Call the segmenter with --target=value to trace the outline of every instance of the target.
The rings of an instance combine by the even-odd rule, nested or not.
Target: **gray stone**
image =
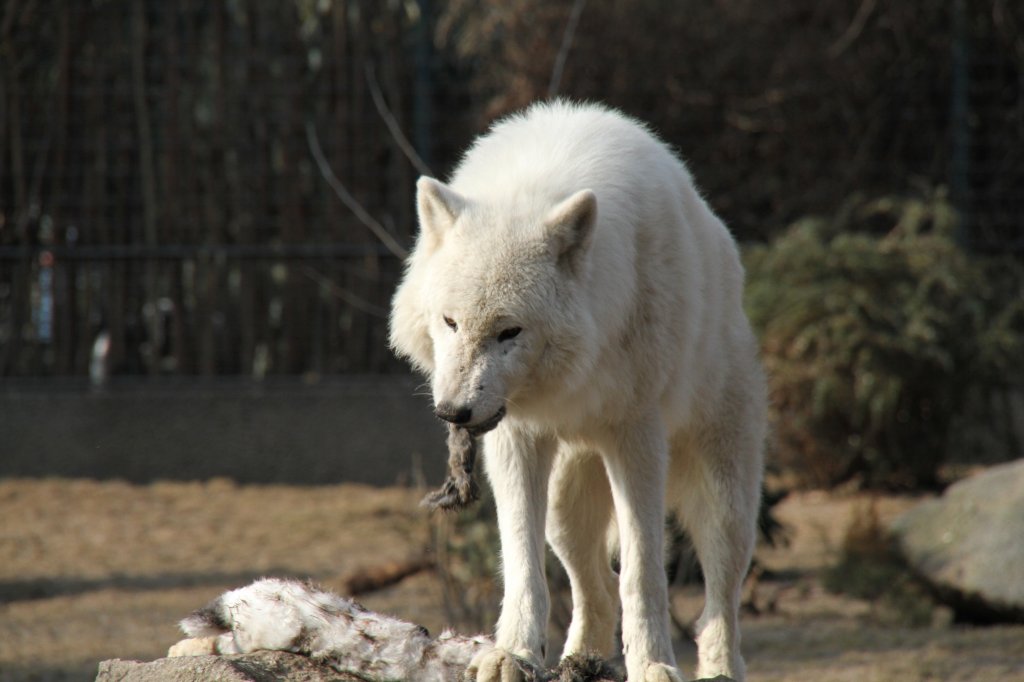
[[[305,656],[279,651],[262,651],[250,654],[227,656],[192,656],[160,659],[149,662],[116,659],[100,662],[96,682],[331,682],[359,682],[360,678],[338,672]]]
[[[953,607],[960,620],[983,621],[1024,621],[1024,459],[993,467],[953,485],[939,498],[924,502],[898,518],[892,526],[899,548],[912,570],[927,582],[938,596]]]
[[[164,658],[149,662],[115,659],[101,662],[95,682],[366,682],[363,678],[338,672],[305,656],[281,651],[262,651],[244,655],[216,656],[188,656],[173,658]],[[734,682],[729,678],[720,676],[709,680],[697,680],[694,682]],[[596,679],[615,679],[615,677],[598,674]],[[558,675],[552,682],[574,677]]]

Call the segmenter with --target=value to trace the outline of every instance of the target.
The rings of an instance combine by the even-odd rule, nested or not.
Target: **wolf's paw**
[[[683,679],[677,670],[673,667],[663,663],[650,663],[645,669],[641,682],[683,682]]]
[[[173,657],[196,656],[216,654],[217,650],[216,646],[217,640],[216,636],[207,637],[191,638],[182,640],[170,647],[168,651],[167,657]]]
[[[526,669],[531,666],[527,661],[504,649],[495,648],[479,653],[471,662],[466,671],[465,680],[472,682],[524,682],[526,678]]]

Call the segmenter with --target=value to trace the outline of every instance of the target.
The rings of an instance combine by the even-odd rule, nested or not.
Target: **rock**
[[[249,654],[224,656],[218,655],[165,658],[149,662],[115,659],[101,662],[95,682],[205,682],[213,680],[220,682],[363,682],[363,678],[338,672],[305,656],[281,651],[263,651]],[[697,680],[694,682],[733,682],[730,678],[720,676],[709,680]],[[564,676],[559,675],[554,682],[564,679],[573,679],[572,675]]]
[[[939,498],[922,503],[895,520],[892,527],[899,548],[912,570],[928,583],[939,598],[953,608],[958,620],[974,622],[1024,621],[1024,459],[993,467],[953,485]]]
[[[279,651],[263,651],[244,655],[218,656],[194,656],[160,659],[150,662],[115,659],[100,662],[96,682],[202,682],[212,680],[219,682],[359,682],[360,678],[338,672],[305,656]]]

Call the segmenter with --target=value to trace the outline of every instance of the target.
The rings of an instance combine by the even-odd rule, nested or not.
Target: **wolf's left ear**
[[[592,236],[597,214],[597,200],[593,191],[585,189],[575,193],[555,206],[548,214],[544,221],[545,231],[553,252],[560,263],[565,263],[571,268],[575,269],[589,246]]]
[[[444,184],[432,178],[424,176],[417,181],[417,207],[421,233],[439,243],[444,233],[452,227],[465,206],[465,200],[456,192]]]

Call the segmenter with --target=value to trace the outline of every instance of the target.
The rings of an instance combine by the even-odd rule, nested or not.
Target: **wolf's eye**
[[[521,327],[513,327],[504,330],[500,332],[497,338],[499,342],[503,342],[514,338],[519,335],[521,331]]]
[[[456,322],[448,316],[443,317],[445,323],[451,330],[456,331],[458,330],[458,326]]]

